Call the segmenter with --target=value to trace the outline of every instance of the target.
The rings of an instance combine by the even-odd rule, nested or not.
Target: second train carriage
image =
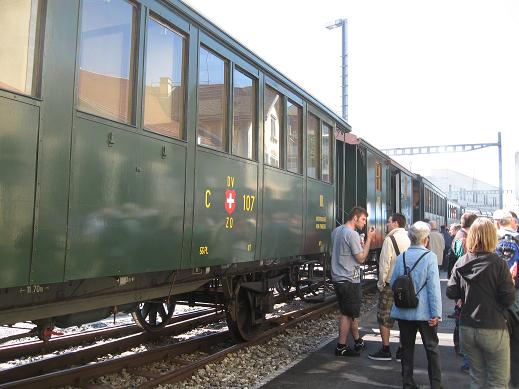
[[[413,215],[415,220],[433,220],[437,222],[438,227],[446,224],[447,208],[446,195],[442,191],[426,178],[417,174],[415,179],[413,182]]]
[[[447,198],[446,222],[448,227],[452,224],[460,223],[460,219],[462,214],[465,212],[465,208],[463,207],[455,201],[448,199]]]

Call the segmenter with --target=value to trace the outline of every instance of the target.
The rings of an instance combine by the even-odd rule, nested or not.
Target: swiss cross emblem
[[[236,194],[235,190],[226,190],[225,195],[225,209],[229,215],[232,215],[236,207]]]

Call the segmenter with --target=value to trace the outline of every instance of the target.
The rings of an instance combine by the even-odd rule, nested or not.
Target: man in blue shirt
[[[374,226],[369,229],[366,242],[362,242],[360,236],[356,230],[362,231],[366,224],[368,215],[366,209],[359,207],[355,207],[350,211],[347,222],[332,231],[332,248],[331,275],[341,314],[339,320],[339,337],[337,346],[335,350],[335,356],[360,356],[359,352],[367,348],[360,336],[357,319],[360,315],[361,298],[360,275],[360,266],[368,256],[371,242],[375,234]],[[349,331],[352,334],[355,344],[353,349],[346,345]]]
[[[426,249],[430,232],[430,226],[426,223],[419,221],[411,226],[408,233],[411,241],[411,245],[406,252],[398,256],[390,284],[392,286],[398,277],[404,275],[404,258],[406,268],[411,269],[418,262],[411,275],[415,291],[419,302],[416,308],[399,308],[394,304],[391,313],[391,317],[398,320],[400,332],[400,339],[402,350],[402,366],[403,388],[408,389],[418,388],[414,381],[413,375],[414,363],[414,350],[417,331],[420,333],[427,356],[429,378],[432,389],[441,389],[441,368],[439,350],[439,342],[437,334],[437,326],[442,314],[442,306],[439,274],[436,255],[432,252]]]

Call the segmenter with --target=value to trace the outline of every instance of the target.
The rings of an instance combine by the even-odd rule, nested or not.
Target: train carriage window
[[[288,100],[287,107],[288,124],[287,129],[288,133],[287,158],[287,170],[300,174],[302,173],[302,108]]]
[[[40,74],[40,65],[41,51],[39,46],[43,31],[41,27],[43,23],[42,10],[42,2],[35,0],[2,0],[0,4],[0,88],[9,90],[18,93],[36,96],[39,94]]]
[[[227,128],[228,119],[227,115],[228,99],[228,62],[224,60],[204,47],[200,47],[199,56],[198,102],[198,144],[206,146],[223,151],[227,151]]]
[[[133,123],[133,106],[137,18],[137,6],[125,0],[100,1],[92,0],[83,0],[81,14],[80,52],[78,86],[78,109],[90,113],[125,123]]]
[[[319,179],[320,146],[319,143],[319,120],[316,116],[312,114],[308,114],[307,121],[307,175],[312,178]]]
[[[331,170],[332,165],[330,159],[332,154],[331,149],[332,142],[331,144],[330,138],[332,134],[332,128],[327,124],[323,123],[322,126],[321,138],[322,146],[321,151],[322,149],[321,170],[321,177],[323,181],[330,183],[332,175],[332,168]]]
[[[376,163],[375,172],[375,188],[377,192],[381,192],[382,190],[382,164],[379,162]]]
[[[185,63],[185,37],[157,19],[149,18],[147,28],[146,64],[144,125],[146,129],[166,136],[183,139],[185,93],[184,89]]]
[[[283,120],[283,96],[268,86],[265,88],[264,103],[265,120],[264,125],[264,143],[265,151],[264,160],[266,164],[283,169],[282,157],[283,153],[283,146],[282,141],[284,137],[283,132],[284,125]]]
[[[256,81],[235,68],[233,75],[233,120],[232,143],[232,153],[241,157],[255,160],[256,158],[256,110]]]

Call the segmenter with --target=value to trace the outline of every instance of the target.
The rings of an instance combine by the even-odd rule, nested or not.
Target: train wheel
[[[317,296],[319,287],[318,283],[316,283],[314,275],[314,264],[305,264],[302,269],[300,268],[297,276],[296,287],[296,292],[301,300],[305,300],[307,294],[311,294],[313,296]]]
[[[263,329],[262,322],[264,321],[265,317],[261,310],[255,307],[253,294],[249,291],[238,284],[234,293],[233,300],[229,305],[226,316],[228,327],[235,338],[240,341],[247,341],[258,335]]]
[[[173,315],[176,303],[174,300],[167,303],[166,299],[154,299],[156,300],[147,301],[139,304],[138,308],[132,313],[132,315],[137,325],[138,325],[145,330],[151,332],[158,332],[166,326]]]
[[[288,274],[287,274],[277,283],[275,287],[276,291],[280,294],[287,294],[290,292],[291,286],[290,278]]]

